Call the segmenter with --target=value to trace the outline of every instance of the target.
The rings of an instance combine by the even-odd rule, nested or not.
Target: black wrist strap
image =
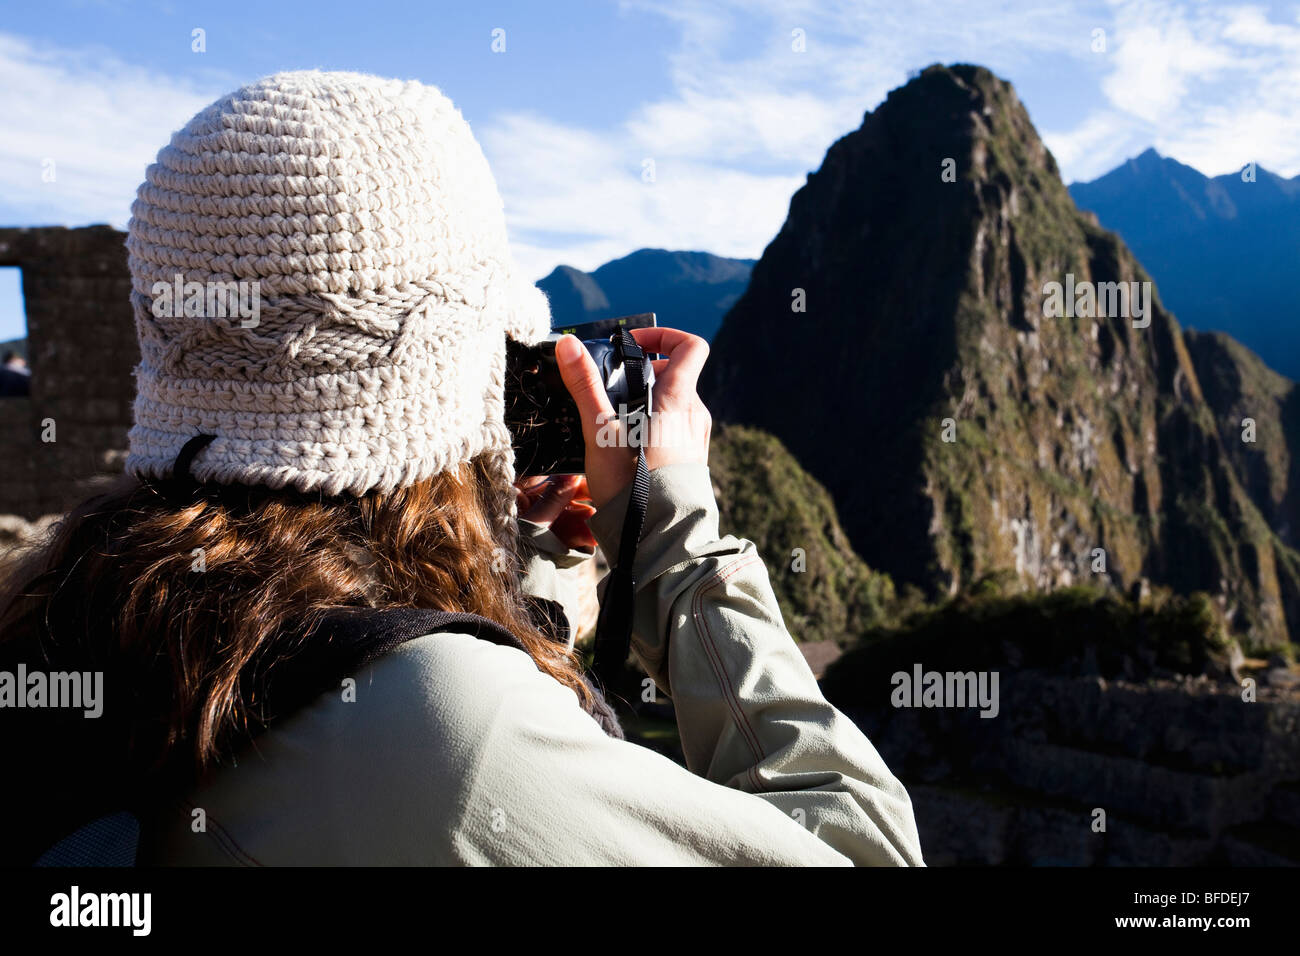
[[[644,525],[649,494],[649,477],[644,445],[650,431],[648,417],[639,432],[642,439],[637,450],[636,470],[624,519],[617,559],[610,572],[597,623],[593,671],[598,678],[607,682],[625,662],[630,649],[636,583],[633,573],[635,556]],[[623,329],[616,341],[628,377],[629,391],[633,396],[645,394],[647,357],[629,333]],[[651,411],[647,400],[646,411]]]

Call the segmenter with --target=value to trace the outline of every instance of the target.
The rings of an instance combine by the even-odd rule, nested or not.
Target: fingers
[[[516,480],[515,485],[519,492],[530,502],[542,492],[548,480],[548,476],[541,476],[526,477]]]
[[[558,476],[544,476],[522,479],[516,483],[519,515],[522,519],[546,526],[568,547],[583,550],[591,550],[598,546],[587,524],[587,519],[597,511],[589,502],[582,500],[590,496],[585,476],[575,475]]]
[[[697,337],[684,331],[666,327],[657,326],[646,328],[638,328],[629,330],[633,337],[645,352],[659,353],[671,356],[672,350],[686,340]]]
[[[580,485],[575,476],[558,476],[550,479],[544,479],[545,484],[535,498],[530,497],[530,503],[521,517],[538,524],[549,525],[569,506],[576,496]]]
[[[515,485],[522,501],[521,510],[531,504],[545,489],[548,482],[555,478],[566,478],[577,483],[574,500],[589,499],[591,494],[585,475],[549,476],[542,475],[516,479]]]
[[[570,503],[551,525],[551,531],[569,547],[585,550],[593,549],[598,545],[587,524],[587,519],[597,512],[593,506],[574,501]]]
[[[593,443],[600,424],[615,416],[600,373],[590,355],[574,335],[565,335],[556,343],[556,357],[559,370],[565,385],[574,399],[580,414],[584,437],[589,447]]]
[[[709,346],[703,338],[677,329],[658,327],[631,330],[631,334],[646,352],[666,354],[668,358],[661,378],[659,365],[654,364],[657,385],[671,392],[685,395],[694,392],[701,372],[709,353]]]

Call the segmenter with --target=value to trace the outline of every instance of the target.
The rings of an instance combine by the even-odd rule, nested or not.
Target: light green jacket
[[[719,536],[717,511],[706,465],[673,465],[652,471],[649,509],[635,568],[638,590],[633,651],[675,710],[688,769],[646,748],[606,736],[569,690],[539,671],[523,651],[451,632],[412,640],[356,675],[355,701],[329,692],[270,731],[208,785],[189,794],[174,815],[148,823],[141,862],[172,864],[584,865],[795,864],[921,865],[923,861],[909,797],[863,733],[827,702],[784,624],[764,567],[751,541]],[[526,586],[571,608],[565,582],[573,559],[553,536],[534,526],[526,530],[539,552],[527,572]],[[590,520],[606,554],[616,554],[628,489]]]

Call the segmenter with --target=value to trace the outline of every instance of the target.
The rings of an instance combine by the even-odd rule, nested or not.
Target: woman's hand
[[[647,354],[661,353],[668,357],[652,361],[655,375],[651,424],[645,450],[649,470],[677,463],[706,463],[712,418],[696,392],[698,378],[710,350],[705,339],[676,329],[655,327],[630,330],[632,335]],[[591,500],[597,510],[617,495],[635,476],[636,456],[613,409],[594,361],[576,337],[567,334],[555,346],[559,371],[579,410],[586,448],[585,465]]]
[[[590,496],[585,477],[578,475],[560,475],[520,479],[515,484],[520,518],[547,527],[569,547],[581,550],[594,550],[597,544],[585,521],[597,510],[587,501]]]

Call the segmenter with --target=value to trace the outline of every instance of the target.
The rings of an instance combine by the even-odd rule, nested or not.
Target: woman
[[[200,113],[161,151],[133,205],[128,247],[141,358],[125,485],[75,511],[19,577],[0,622],[7,655],[51,669],[104,671],[104,720],[48,719],[30,752],[45,814],[33,842],[123,805],[141,816],[140,862],[164,864],[921,864],[910,800],[865,737],[824,699],[785,626],[753,544],[719,534],[707,463],[710,420],[694,389],[708,348],[700,338],[669,329],[637,330],[638,344],[656,354],[655,409],[676,418],[675,441],[649,447],[650,503],[635,566],[634,654],[675,708],[688,769],[622,738],[562,632],[537,611],[547,599],[572,614],[572,579],[596,542],[615,555],[636,463],[627,449],[596,438],[609,404],[591,358],[571,336],[556,347],[562,374],[582,413],[587,478],[515,488],[510,435],[502,420],[506,338],[533,344],[550,331],[546,298],[513,269],[500,200],[483,155],[459,112],[434,88],[350,73],[282,73],[228,95]],[[367,641],[372,621],[418,621],[427,610],[476,614],[496,623],[484,629],[452,614],[431,632]],[[213,291],[256,282],[238,314],[213,306]]]

